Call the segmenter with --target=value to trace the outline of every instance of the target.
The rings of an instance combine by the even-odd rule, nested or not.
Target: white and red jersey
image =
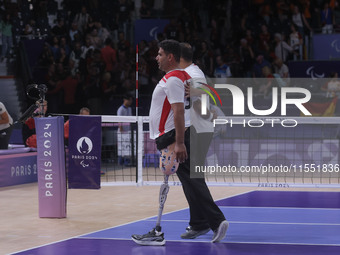
[[[207,83],[205,76],[203,72],[197,65],[193,64],[190,65],[184,69],[190,76],[192,78],[197,80],[197,82]]]
[[[190,116],[191,120],[191,124],[195,127],[197,133],[214,132],[214,130],[213,123],[209,120],[203,119],[200,114],[201,113],[196,112],[192,106],[191,109]],[[193,64],[190,65],[184,69],[189,75],[192,79],[192,80],[191,84],[192,88],[199,88],[205,86],[203,85],[208,83],[203,72],[197,65]],[[197,100],[201,101],[199,96],[190,96],[192,103]],[[207,98],[208,100],[208,109],[210,109],[209,102],[209,98]]]
[[[178,103],[183,103],[185,106],[185,88],[184,86],[186,81],[190,81],[191,77],[183,70],[176,69],[168,72],[164,76],[159,82],[155,88],[153,92],[149,116],[150,138],[155,139],[160,136],[174,129],[175,128],[174,121],[174,114],[171,108],[171,104]],[[186,109],[184,118],[185,120],[185,127],[190,127],[190,109]]]

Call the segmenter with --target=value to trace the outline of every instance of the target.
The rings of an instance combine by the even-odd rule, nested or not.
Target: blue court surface
[[[131,241],[131,234],[144,234],[154,227],[156,222],[156,216],[124,225],[103,230],[29,250],[14,254],[27,255],[72,255],[76,254],[89,255],[106,255],[110,254],[129,255],[172,255],[191,254],[218,255],[222,254],[235,255],[266,255],[270,254],[281,255],[299,254],[312,255],[317,254],[340,255],[340,193],[336,192],[263,191],[254,191],[229,198],[216,201],[230,223],[226,238],[218,243],[211,243],[212,231],[193,240],[182,240],[180,235],[188,225],[189,213],[188,209],[177,211],[163,215],[162,220],[162,229],[165,234],[166,245],[160,247],[140,246]]]

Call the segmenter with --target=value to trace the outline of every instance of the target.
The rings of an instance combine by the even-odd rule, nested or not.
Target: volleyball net
[[[333,116],[340,115],[340,109],[337,103],[340,87],[340,82],[333,78],[316,78],[281,78],[274,75],[272,79],[264,78],[208,78],[206,84],[192,80],[193,87],[201,89],[195,95],[201,99],[201,115],[207,114],[206,108],[214,110],[216,119],[210,118],[214,127],[214,134],[212,140],[198,146],[191,144],[190,155],[199,155],[202,150],[207,151],[204,163],[191,162],[191,178],[204,176],[209,185],[251,186],[270,187],[340,187],[339,140],[340,117],[316,117],[320,116]],[[138,102],[144,102],[138,99],[138,87],[136,87],[136,117],[102,116],[103,136],[102,159],[102,184],[136,184],[140,185],[159,184],[163,181],[163,175],[159,168],[159,155],[154,141],[149,138],[148,117],[138,116]],[[169,178],[169,184],[180,185],[178,178],[174,175]]]
[[[219,117],[218,121],[215,126],[216,131],[210,143],[204,165],[193,166],[191,170],[205,175],[208,185],[271,187],[340,187],[339,143],[340,117],[291,117],[287,119],[280,117],[268,117],[264,118],[250,117]],[[159,168],[159,153],[156,148],[154,141],[149,138],[148,117],[142,117],[102,116],[103,141],[102,146],[102,176],[101,180],[103,185],[147,185],[160,184],[163,180],[163,174]],[[180,185],[177,175],[172,175],[168,182],[173,185]],[[190,148],[192,153],[203,148]]]

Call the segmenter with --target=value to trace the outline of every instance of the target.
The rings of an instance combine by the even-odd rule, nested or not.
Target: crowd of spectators
[[[207,77],[221,78],[240,77],[270,78],[275,77],[285,79],[289,78],[287,61],[309,59],[309,43],[313,33],[330,33],[339,32],[340,18],[339,0],[182,0],[167,1],[155,0],[75,0],[71,1],[55,0],[19,0],[15,1],[3,1],[5,7],[1,9],[3,40],[5,33],[3,28],[10,23],[15,38],[26,39],[41,37],[45,39],[45,44],[39,59],[39,67],[45,70],[45,83],[48,87],[47,97],[51,113],[77,113],[82,106],[90,107],[92,114],[116,114],[115,106],[119,107],[115,100],[121,101],[119,96],[127,94],[135,96],[135,49],[133,33],[135,19],[165,18],[170,20],[163,32],[158,34],[158,41],[139,41],[139,81],[141,94],[150,95],[162,75],[155,60],[158,51],[157,42],[166,39],[174,39],[190,43],[194,50],[194,62],[201,67]],[[258,88],[258,92],[267,94],[269,86]],[[6,49],[10,42],[3,42],[2,48]],[[290,81],[284,80],[281,86],[288,86]],[[2,59],[10,53],[2,50]]]

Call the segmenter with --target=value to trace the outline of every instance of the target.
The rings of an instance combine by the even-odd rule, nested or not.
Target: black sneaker
[[[229,223],[225,220],[221,222],[217,230],[214,231],[214,234],[211,242],[213,243],[218,242],[221,240],[225,238],[227,230],[229,226]]]
[[[138,244],[141,245],[160,246],[165,245],[164,233],[156,230],[157,229],[152,229],[149,233],[142,235],[132,235],[132,240]]]
[[[193,230],[191,226],[189,226],[186,228],[186,232],[181,235],[181,238],[184,239],[194,239],[209,232],[210,230],[210,228],[205,229],[201,230]]]

